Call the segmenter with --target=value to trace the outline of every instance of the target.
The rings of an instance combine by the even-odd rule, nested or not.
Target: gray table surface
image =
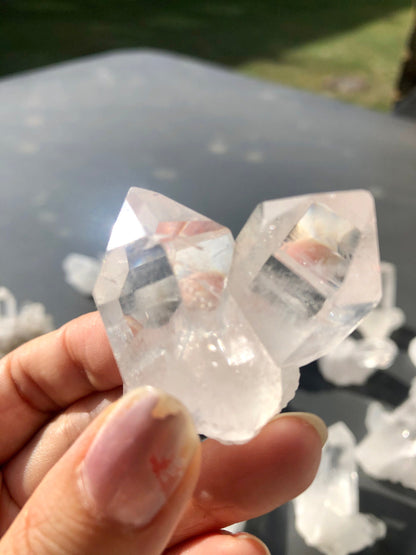
[[[147,51],[122,51],[84,59],[0,80],[0,284],[9,287],[20,300],[43,301],[58,325],[93,308],[92,302],[73,291],[64,281],[60,263],[70,251],[94,255],[104,251],[112,224],[128,188],[133,185],[157,190],[225,224],[236,234],[257,202],[267,199],[310,192],[357,188],[369,188],[376,197],[382,258],[397,264],[399,281],[398,304],[405,310],[410,324],[416,327],[416,303],[415,286],[416,132],[415,123],[260,81],[251,80],[210,65],[162,53]],[[367,553],[416,553],[415,536],[409,533],[409,521],[416,516],[416,497],[409,493],[362,478],[373,499],[387,498],[385,505],[375,502],[376,507],[396,508],[407,533],[396,534],[390,521],[389,537]],[[316,410],[330,422],[342,417],[358,435],[362,434],[362,418],[369,400],[359,393],[342,391],[330,393],[299,392],[296,403],[299,408]],[[290,525],[286,536],[275,527],[290,520],[286,511],[256,524],[276,546],[273,553],[315,553],[296,538]]]
[[[416,260],[413,244],[416,197],[416,124],[305,93],[242,77],[208,65],[161,53],[130,51],[92,57],[0,80],[0,228],[1,232],[0,251],[1,270],[0,282],[15,291],[19,298],[44,301],[59,324],[89,308],[61,279],[60,262],[70,250],[92,255],[104,250],[109,232],[127,189],[134,184],[160,191],[225,224],[236,234],[257,202],[265,199],[309,192],[368,187],[377,198],[382,258],[398,264],[399,303],[416,326],[416,297],[413,282]]]

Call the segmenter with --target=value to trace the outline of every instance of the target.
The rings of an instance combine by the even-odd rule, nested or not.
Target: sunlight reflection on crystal
[[[230,342],[230,348],[231,354],[226,357],[227,361],[230,366],[238,366],[242,364],[246,364],[252,362],[255,357],[255,353],[249,344],[246,338],[241,336]]]
[[[111,250],[139,239],[146,236],[145,229],[135,214],[131,206],[125,201],[121,210],[122,217],[119,217],[113,227],[110,239],[106,250]]]

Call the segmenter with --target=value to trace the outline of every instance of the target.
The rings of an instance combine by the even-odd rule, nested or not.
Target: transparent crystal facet
[[[405,320],[403,311],[394,305],[396,297],[396,269],[393,264],[386,262],[381,262],[382,297],[379,304],[360,322],[358,328],[364,339],[347,338],[319,360],[319,365],[321,372],[327,380],[338,385],[363,384],[376,369],[385,370],[392,365],[398,353],[397,345],[389,337],[392,332],[403,324]]]
[[[246,442],[292,398],[297,387],[299,374],[296,362],[310,361],[344,337],[378,299],[377,252],[374,208],[371,198],[364,192],[315,195],[264,203],[257,208],[239,236],[236,251],[230,230],[158,193],[133,188],[129,192],[114,226],[94,292],[94,298],[102,316],[126,389],[146,384],[157,386],[178,397],[192,412],[199,432],[226,442]]]

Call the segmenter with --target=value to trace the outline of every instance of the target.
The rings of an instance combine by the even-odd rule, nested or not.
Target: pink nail
[[[80,469],[80,485],[84,492],[89,506],[100,516],[138,527],[144,526],[154,518],[180,483],[197,445],[198,439],[190,419],[178,402],[152,387],[145,387],[130,393],[119,401],[119,406],[112,411],[90,446]]]

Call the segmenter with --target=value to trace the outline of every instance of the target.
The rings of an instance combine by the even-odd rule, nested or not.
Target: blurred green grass
[[[277,81],[289,85],[305,89],[374,109],[385,110],[390,109],[394,95],[394,90],[400,68],[400,59],[410,27],[411,12],[408,8],[399,10],[389,15],[333,36],[326,36],[306,44],[286,50],[279,58],[277,63],[264,59],[252,60],[241,65],[240,69],[247,74]]]
[[[165,1],[137,0],[0,0],[0,76],[110,49],[136,47],[147,47],[168,50],[219,63],[250,75],[325,94],[372,108],[386,110],[390,106],[401,57],[412,20],[410,0],[351,0],[344,2],[337,0],[231,0],[227,2],[216,0],[193,2],[186,0]]]

